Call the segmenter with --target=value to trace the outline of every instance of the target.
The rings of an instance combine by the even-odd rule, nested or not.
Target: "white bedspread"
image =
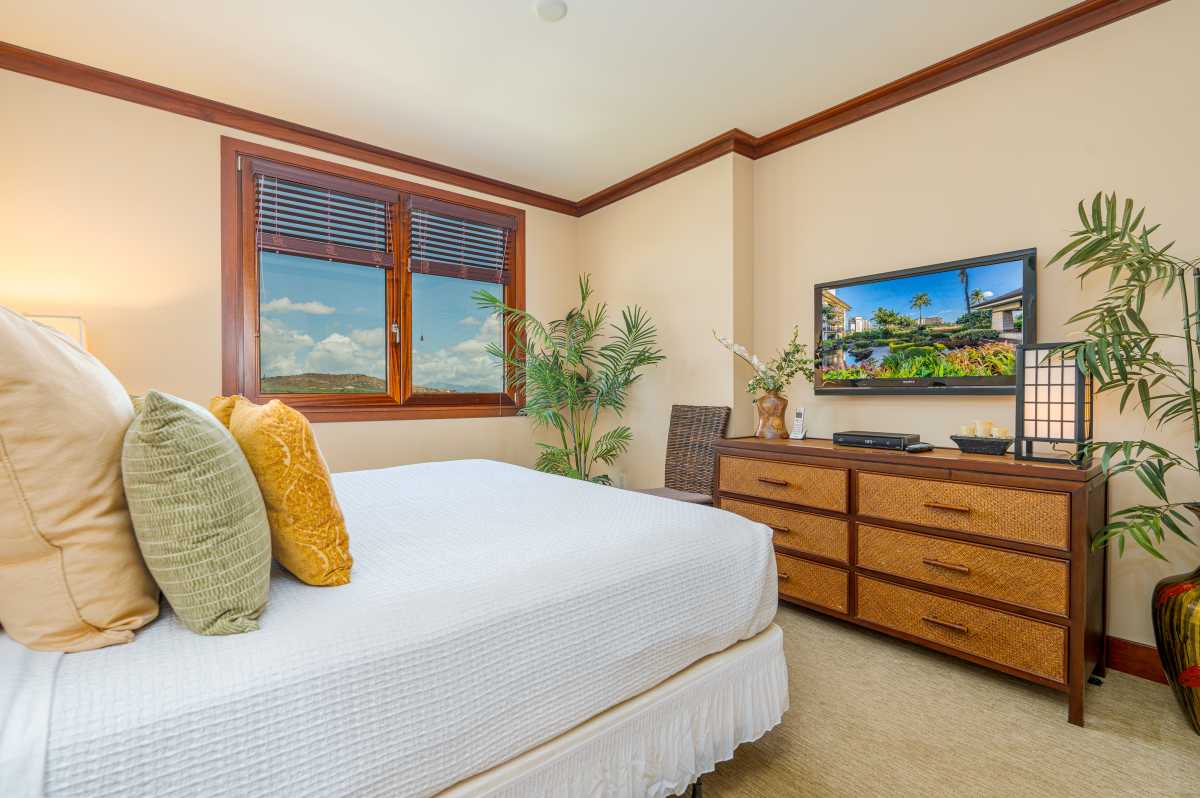
[[[200,637],[185,630],[168,611],[128,645],[64,656],[58,666],[50,723],[45,789],[53,796],[429,795],[496,765],[663,681],[696,660],[754,635],[770,623],[777,603],[770,530],[723,511],[559,478],[491,461],[455,461],[334,475],[336,490],[346,515],[355,565],[350,586],[311,588],[277,571],[260,631],[228,637]]]

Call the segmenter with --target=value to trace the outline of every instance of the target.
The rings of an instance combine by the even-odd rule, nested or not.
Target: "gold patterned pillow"
[[[236,395],[212,398],[210,409],[221,422],[226,424],[248,460],[266,504],[274,557],[289,571],[306,584],[329,586],[349,583],[352,563],[344,518],[334,493],[328,468],[317,445],[309,421],[300,413],[276,399],[260,406]]]

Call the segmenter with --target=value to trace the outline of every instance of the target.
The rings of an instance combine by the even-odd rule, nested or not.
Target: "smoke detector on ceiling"
[[[547,22],[558,22],[566,16],[568,9],[566,2],[563,0],[538,0],[535,3],[535,11],[539,18]]]

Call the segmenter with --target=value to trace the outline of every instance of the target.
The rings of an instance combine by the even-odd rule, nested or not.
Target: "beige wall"
[[[82,314],[87,321],[90,347],[134,393],[156,388],[202,403],[220,390],[219,137],[223,134],[259,141],[387,174],[396,173],[176,115],[0,70],[0,150],[6,154],[0,174],[0,241],[4,241],[0,275],[0,303],[26,312]],[[317,437],[334,471],[437,459],[487,457],[532,464],[534,452],[527,419],[495,418],[317,424]],[[527,207],[527,304],[534,313],[557,313],[575,285],[575,218]]]
[[[747,343],[753,327],[749,322],[752,272],[751,163],[740,156],[728,155],[579,219],[579,261],[582,271],[591,272],[599,301],[608,301],[612,318],[619,320],[622,307],[639,303],[655,321],[667,360],[651,368],[634,388],[624,420],[634,429],[634,441],[627,456],[614,471],[622,484],[637,488],[662,485],[670,406],[674,403],[731,406],[742,397],[732,358],[714,339],[711,331],[741,335]],[[747,432],[748,410],[744,402],[731,425],[739,432]]]
[[[1200,255],[1197,193],[1200,177],[1195,131],[1200,129],[1200,56],[1192,40],[1200,25],[1200,2],[1167,4],[848,127],[755,162],[755,348],[778,346],[794,321],[811,331],[813,283],[1036,245],[1043,265],[1078,225],[1074,204],[1098,190],[1117,190],[1149,205],[1148,218],[1164,224],[1165,241],[1178,236],[1182,254]],[[920,433],[926,440],[944,444],[960,424],[982,417],[1013,425],[1012,398],[813,397],[810,386],[796,385],[792,398],[809,408],[812,433],[825,436],[837,429],[883,428]],[[1138,551],[1111,561],[1110,634],[1144,642],[1153,641],[1147,596],[1162,575],[1196,567],[1200,552],[1184,543],[1167,545],[1176,562],[1164,566]],[[1091,303],[1103,286],[1090,281],[1085,291],[1057,267],[1038,270],[1039,339],[1048,341],[1069,338],[1068,316]],[[1147,437],[1186,450],[1187,430],[1181,425],[1168,432],[1149,431],[1137,412],[1118,413],[1115,401],[1103,400],[1098,407],[1097,437],[1111,439]],[[1146,499],[1134,479],[1121,478],[1111,488],[1115,508]],[[1197,498],[1196,482],[1175,481],[1180,498]],[[1164,327],[1179,323],[1175,305],[1158,316]]]

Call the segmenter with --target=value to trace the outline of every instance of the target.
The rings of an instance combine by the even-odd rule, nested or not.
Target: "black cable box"
[[[834,444],[839,445],[866,448],[874,448],[896,450],[903,450],[909,445],[920,442],[920,434],[861,431],[834,432],[832,438]]]

